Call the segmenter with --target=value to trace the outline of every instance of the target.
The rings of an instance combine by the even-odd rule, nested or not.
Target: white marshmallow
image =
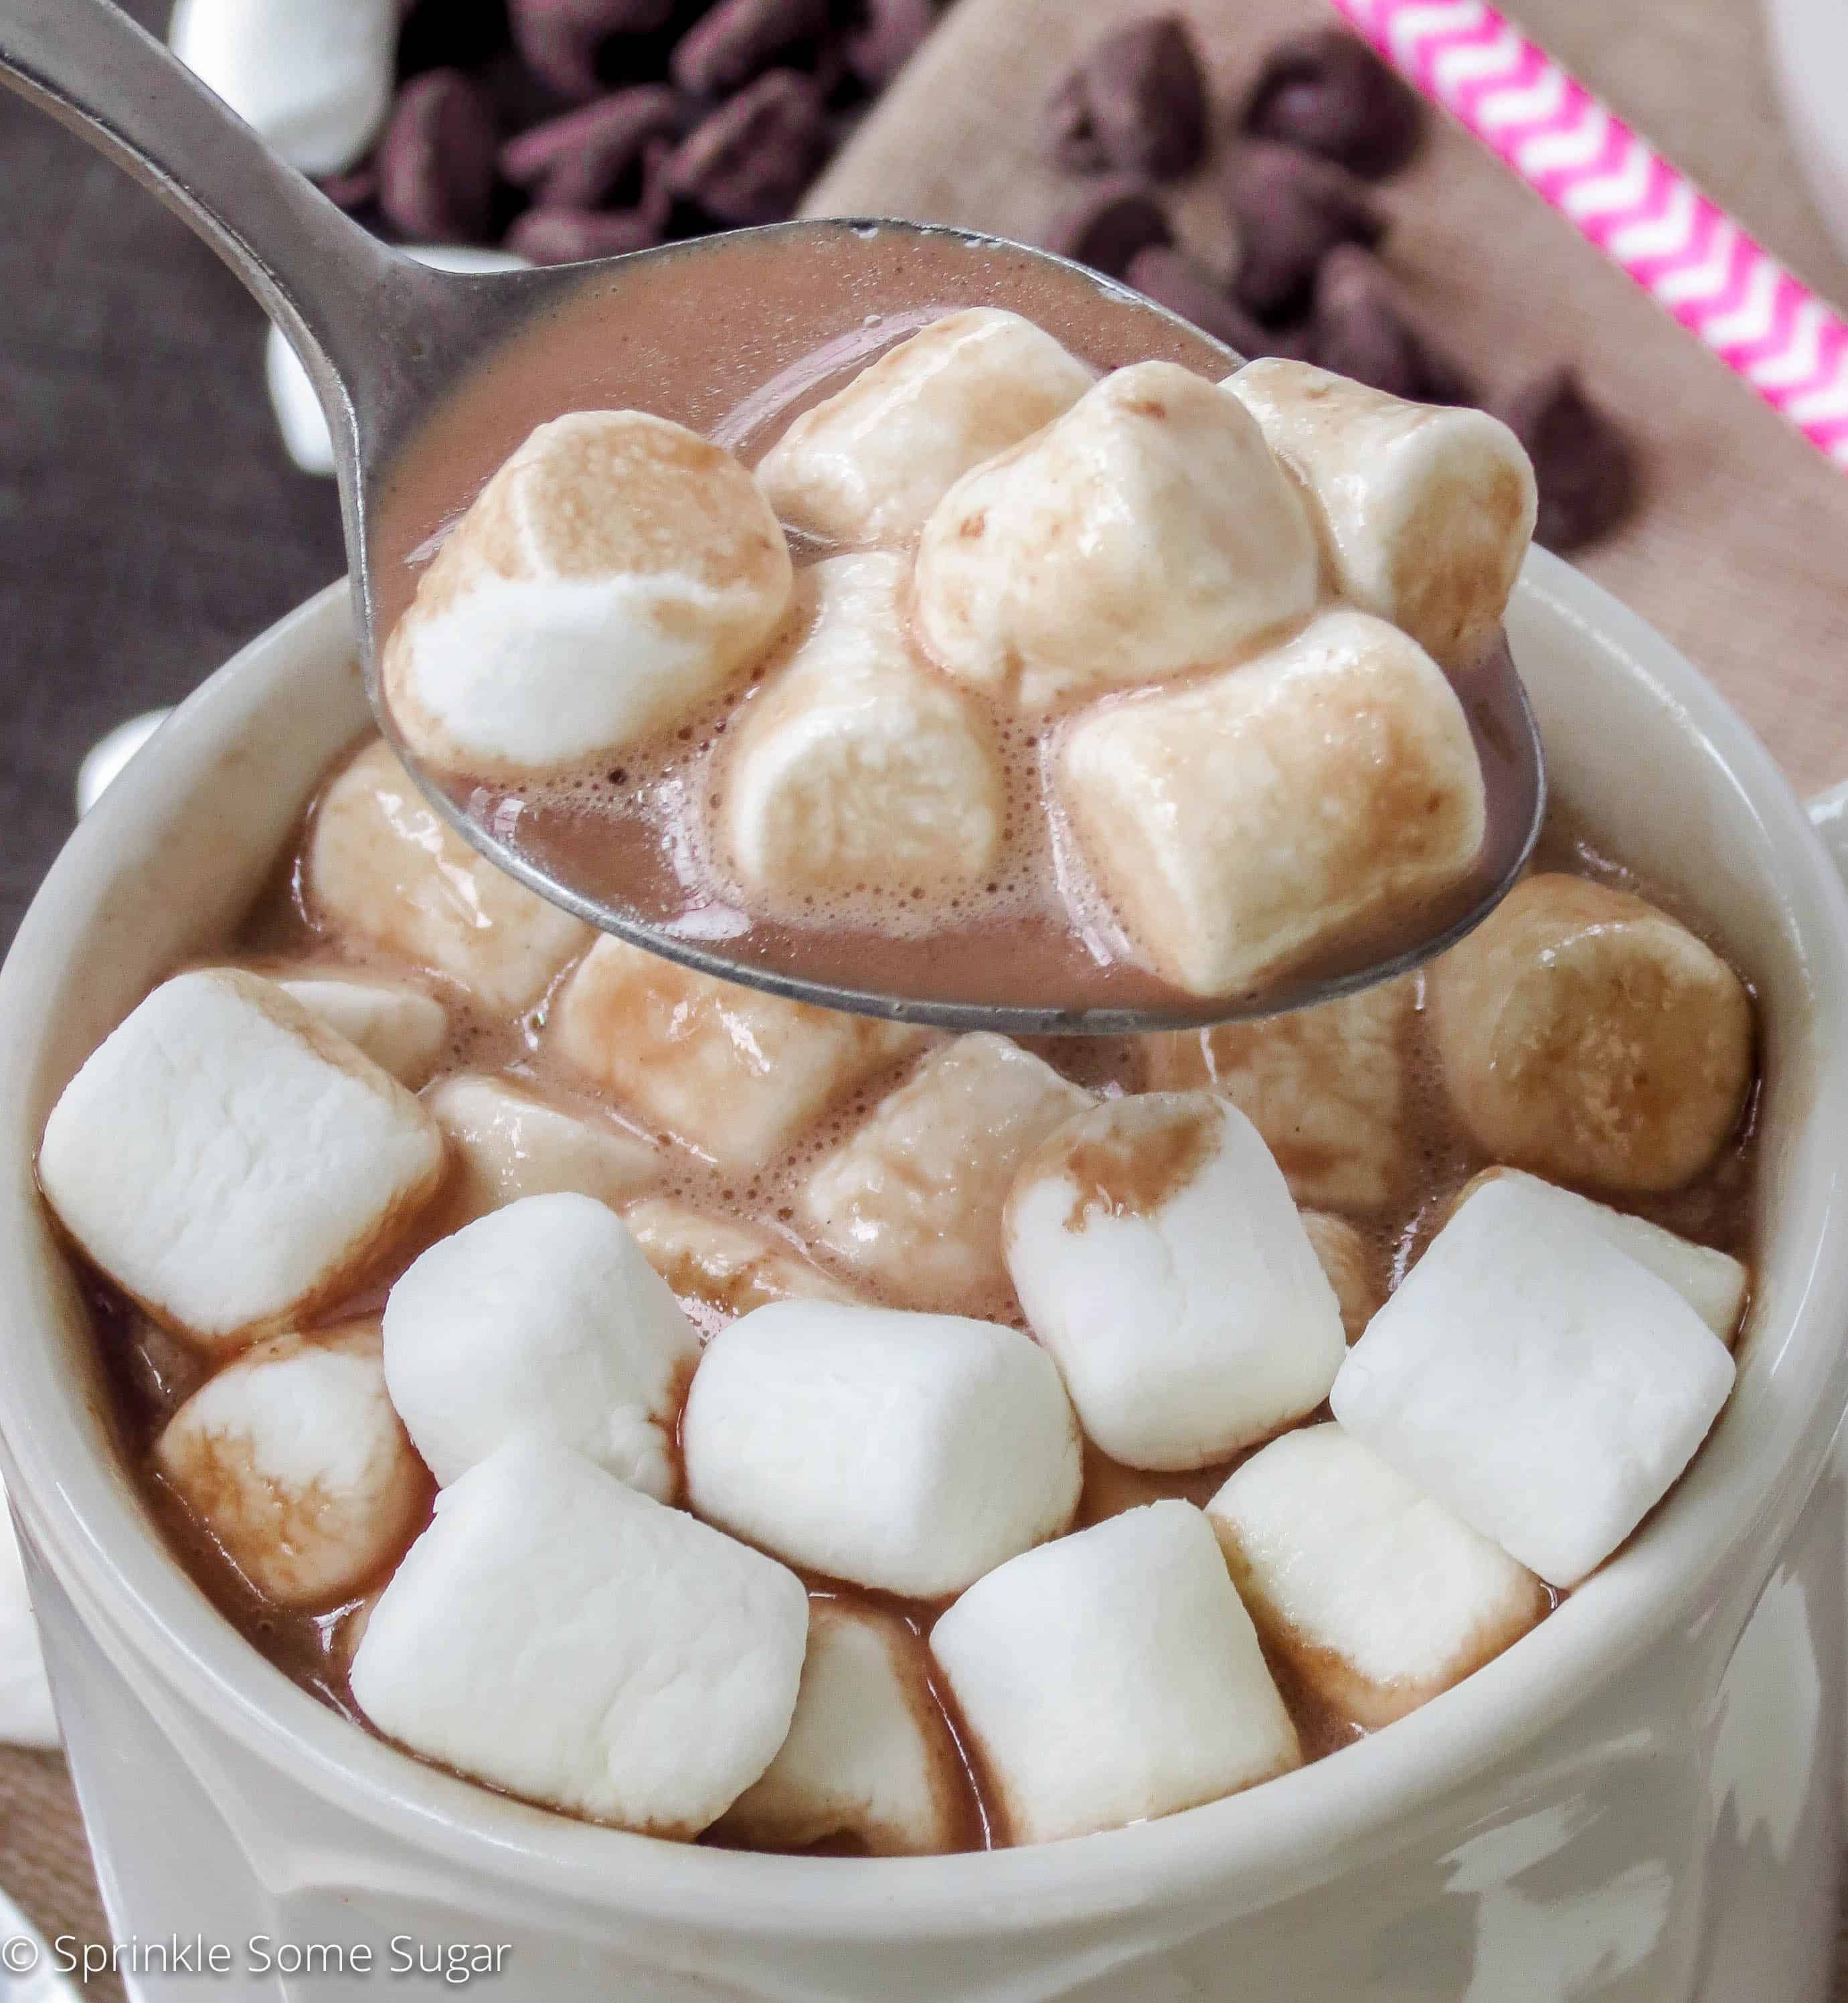
[[[908,1082],[883,1099],[861,1127],[811,1172],[797,1195],[798,1216],[810,1239],[896,1303],[922,1309],[1005,1311],[1008,1283],[1001,1238],[1001,1210],[1021,1159],[1059,1123],[1091,1103],[1091,1096],[1005,1037],[976,1032],[934,1050]]]
[[[652,1142],[601,1114],[569,1111],[535,1099],[501,1077],[481,1074],[458,1074],[441,1080],[425,1094],[424,1104],[448,1141],[452,1161],[448,1215],[461,1223],[525,1197],[565,1191],[592,1197],[615,1209],[651,1184],[659,1174],[659,1154]]]
[[[1493,1659],[1546,1616],[1550,1601],[1540,1582],[1498,1547],[1405,1480],[1381,1456],[1333,1423],[1291,1431],[1240,1466],[1207,1506],[1236,1585],[1266,1642],[1340,1717],[1371,1729],[1406,1715]]]
[[[414,1091],[424,1084],[435,1070],[449,1038],[449,1015],[442,1004],[424,990],[400,981],[311,973],[293,977],[275,977],[277,984],[403,1085]]]
[[[756,467],[757,478],[781,517],[795,528],[837,543],[902,544],[917,536],[933,508],[961,475],[1032,434],[1074,404],[1092,384],[1093,374],[1050,336],[1017,314],[978,307],[941,318],[881,356],[844,389],[798,418]]]
[[[1005,806],[1003,775],[992,732],[966,695],[911,655],[905,636],[907,565],[897,556],[873,553],[828,559],[801,573],[796,593],[806,627],[787,663],[737,716],[711,778],[721,798],[714,830],[716,848],[742,884],[802,915],[804,898],[864,904],[924,888],[938,894],[966,887],[988,875],[1000,854]]]
[[[716,696],[767,645],[789,608],[793,569],[782,530],[750,476],[732,456],[676,423],[637,411],[579,411],[540,425],[491,478],[420,579],[415,600],[386,640],[380,665],[383,692],[407,743],[441,767],[484,778],[547,772],[599,759],[674,726]]]
[[[424,1459],[445,1487],[516,1435],[555,1439],[657,1500],[672,1501],[678,1483],[672,1443],[674,1419],[700,1351],[697,1333],[615,1212],[589,1196],[561,1192],[523,1198],[484,1216],[424,1251],[392,1288],[384,1313],[385,1371],[393,1401]]]
[[[816,1599],[810,1603],[808,1650],[790,1734],[763,1778],[742,1795],[724,1819],[725,1833],[757,1847],[793,1849],[845,1836],[875,1855],[938,1854],[959,1847],[962,1763],[946,1721],[927,1688],[927,1658],[919,1639],[896,1617]]]
[[[599,938],[565,987],[553,1012],[548,1031],[550,1046],[591,1082],[611,1093],[632,1116],[725,1166],[754,1167],[784,1150],[833,1099],[920,1042],[918,1030],[803,1005],[690,970],[608,935]]]
[[[1689,1240],[1647,1219],[1619,1211],[1515,1169],[1497,1167],[1483,1171],[1465,1186],[1456,1201],[1456,1211],[1494,1181],[1515,1182],[1535,1202],[1551,1205],[1562,1218],[1570,1217],[1599,1234],[1675,1289],[1718,1337],[1731,1348],[1749,1287],[1749,1271],[1740,1260],[1717,1249]]]
[[[1485,1187],[1444,1227],[1347,1356],[1330,1394],[1334,1417],[1415,1484],[1554,1586],[1575,1585],[1620,1545],[1691,1460],[1729,1394],[1735,1372],[1728,1351],[1672,1286],[1612,1243],[1606,1232],[1518,1183],[1504,1178]]]
[[[321,920],[400,959],[430,968],[468,987],[491,1011],[514,1012],[536,1004],[564,964],[583,950],[594,935],[592,928],[527,890],[469,846],[440,819],[384,742],[375,739],[328,785],[316,808],[306,859],[306,894],[310,907]]]
[[[933,1627],[930,1644],[1000,1792],[1008,1832],[1015,1842],[1043,1842],[1158,1817],[1231,1794],[1300,1765],[1300,1746],[1206,1517],[1190,1504],[1167,1500],[1129,1512],[1011,1561],[972,1586]]]
[[[1203,1467],[1266,1438],[1321,1404],[1347,1352],[1339,1303],[1277,1168],[1252,1123],[1223,1099],[1201,1093],[1138,1095],[1109,1100],[1062,1124],[1022,1163],[1005,1206],[1007,1266],[1031,1327],[1054,1357],[1086,1433],[1113,1458],[1131,1466],[1172,1470]]]
[[[708,1334],[733,1318],[772,1302],[787,1299],[853,1300],[852,1293],[766,1227],[718,1215],[672,1198],[653,1197],[629,1205],[624,1219],[646,1259],[669,1287],[696,1324]]]
[[[177,0],[167,32],[173,52],[292,165],[309,175],[328,176],[352,166],[362,156],[385,123],[392,96],[400,12],[398,0]]]
[[[205,1343],[229,1343],[278,1328],[339,1297],[407,1228],[438,1187],[443,1169],[442,1138],[417,1099],[301,1004],[260,977],[222,968],[183,974],[155,989],[93,1053],[63,1092],[47,1121],[37,1163],[40,1185],[60,1221],[90,1258],[162,1324]]]
[[[1419,977],[1412,975],[1364,989],[1348,997],[1273,1017],[1151,1038],[1146,1066],[1150,1085],[1176,1091],[1210,1085],[1240,1107],[1259,1128],[1299,1202],[1351,1210],[1376,1210],[1390,1202],[1411,1161],[1408,1087]]]
[[[930,516],[920,542],[915,574],[919,634],[932,654],[950,673],[1036,708],[1231,662],[1312,611],[1318,586],[1315,541],[1303,505],[1243,407],[1179,365],[1151,361],[1115,372],[1042,432],[963,476]]]
[[[1057,757],[1056,789],[1095,879],[1134,944],[1161,974],[1194,994],[1228,995],[1283,972],[1358,930],[1411,915],[1466,876],[1481,849],[1486,820],[1483,781],[1461,702],[1432,659],[1398,631],[1357,612],[1322,613],[1290,643],[1244,666],[1086,713],[1066,731]]]
[[[732,1323],[707,1343],[686,1404],[681,1434],[690,1500],[698,1514],[799,1566],[876,1589],[922,1599],[954,1594],[999,1563],[1067,1527],[1078,1501],[1081,1475],[1078,1429],[1053,1362],[1025,1334],[992,1323],[869,1307],[792,1301],[764,1306]]]
[[[288,1333],[259,1344],[218,1372],[178,1410],[157,1439],[154,1458],[162,1476],[248,1580],[269,1599],[290,1606],[330,1607],[349,1597],[396,1562],[425,1517],[430,1484],[387,1396],[377,1321],[367,1320],[310,1336]]]
[[[1296,472],[1314,498],[1336,588],[1354,605],[1401,627],[1439,661],[1455,666],[1477,659],[1499,625],[1534,529],[1537,495],[1532,465],[1511,430],[1480,410],[1413,404],[1301,362],[1270,357],[1250,362],[1224,385],[1256,418],[1273,452]]]
[[[3,1489],[0,1489],[0,1743],[40,1749],[55,1747],[60,1739],[36,1622],[26,1579],[22,1554]]]
[[[553,1441],[513,1441],[438,1494],[435,1521],[409,1552],[374,1609],[351,1669],[353,1696],[375,1728],[427,1757],[539,1802],[652,1834],[690,1838],[709,1825],[763,1773],[788,1733],[801,1677],[809,1610],[802,1584],[781,1564],[632,1490]]]
[[[1378,1274],[1375,1259],[1363,1233],[1348,1220],[1326,1212],[1304,1209],[1300,1213],[1301,1223],[1338,1302],[1344,1334],[1348,1342],[1356,1341],[1387,1296]]]

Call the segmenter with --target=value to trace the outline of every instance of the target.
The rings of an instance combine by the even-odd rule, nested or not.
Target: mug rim
[[[1259,1903],[1326,1876],[1436,1800],[1546,1734],[1675,1625],[1697,1620],[1729,1560],[1780,1535],[1812,1486],[1848,1397],[1848,1350],[1825,1334],[1848,1323],[1848,1245],[1840,1187],[1818,1136],[1848,1118],[1848,1040],[1826,1039],[1801,1137],[1809,1142],[1798,1298],[1780,1325],[1754,1331],[1794,1372],[1790,1389],[1749,1445],[1734,1430],[1714,1439],[1628,1546],[1521,1643],[1389,1729],[1258,1788],[1144,1824],[1042,1844],[927,1858],[816,1859],[690,1846],[584,1823],[503,1796],[379,1741],[288,1680],[211,1606],[123,1482],[98,1464],[75,1424],[76,1391],[44,1335],[60,1279],[30,1170],[38,1140],[23,1050],[37,1048],[56,984],[47,973],[146,824],[186,809],[208,753],[232,744],[290,680],[351,659],[347,587],[339,581],[266,630],[194,692],[77,829],[35,897],[0,977],[0,1036],[16,1060],[0,1077],[0,1130],[19,1143],[1,1205],[0,1344],[14,1395],[0,1415],[0,1458],[27,1532],[79,1608],[93,1641],[107,1633],[181,1701],[209,1714],[253,1755],[361,1821],[459,1865],[606,1916],[639,1912],[717,1933],[896,1940],[1032,1931],[1077,1913],[1092,1921],[1238,1882]],[[1848,894],[1809,818],[1767,751],[1718,692],[1644,621],[1561,561],[1533,551],[1518,590],[1521,600],[1567,624],[1616,671],[1638,678],[1748,806],[1780,860],[1783,913],[1818,990],[1848,1006]]]

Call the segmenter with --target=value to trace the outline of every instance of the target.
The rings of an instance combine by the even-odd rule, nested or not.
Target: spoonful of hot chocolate
[[[593,263],[484,277],[435,271],[369,237],[107,0],[0,0],[0,74],[147,183],[226,258],[296,345],[330,418],[369,690],[383,731],[434,806],[468,841],[534,890],[606,930],[687,966],[821,1005],[959,1028],[1116,1034],[1268,1014],[1343,994],[1418,964],[1486,917],[1525,866],[1545,804],[1541,748],[1500,624],[1533,524],[1533,474],[1513,435],[1482,412],[1410,404],[1294,361],[1249,363],[1138,295],[1057,257],[970,232],[898,222],[797,222]]]

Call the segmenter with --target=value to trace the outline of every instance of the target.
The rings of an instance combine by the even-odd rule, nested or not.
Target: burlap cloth
[[[1397,219],[1389,253],[1447,341],[1497,388],[1556,358],[1576,358],[1595,393],[1626,411],[1645,453],[1646,504],[1631,525],[1584,559],[1585,567],[1668,634],[1728,693],[1805,789],[1848,775],[1848,703],[1840,697],[1848,646],[1848,484],[1461,132],[1444,128],[1387,197]],[[1132,0],[963,0],[816,192],[816,211],[902,214],[1032,236],[1070,191],[1038,159],[1033,138],[1037,107],[1063,62]],[[1848,273],[1801,196],[1770,93],[1759,9],[1750,0],[1640,0],[1637,5],[1525,0],[1523,23],[1820,290],[1848,302]],[[0,1879],[46,1931],[103,1938],[103,1924],[63,1767],[55,1757],[0,1750]],[[1281,30],[1325,17],[1313,0],[1184,0],[1211,59],[1222,103],[1230,103],[1259,48]],[[121,1993],[106,1982],[84,1992],[105,1999]],[[1848,2003],[1848,1966],[1837,2001]]]

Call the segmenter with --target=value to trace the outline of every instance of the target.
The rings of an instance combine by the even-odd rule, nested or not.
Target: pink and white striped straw
[[[1452,114],[1821,450],[1848,470],[1848,326],[1617,117],[1483,0],[1330,0],[1354,28],[1427,96]]]

